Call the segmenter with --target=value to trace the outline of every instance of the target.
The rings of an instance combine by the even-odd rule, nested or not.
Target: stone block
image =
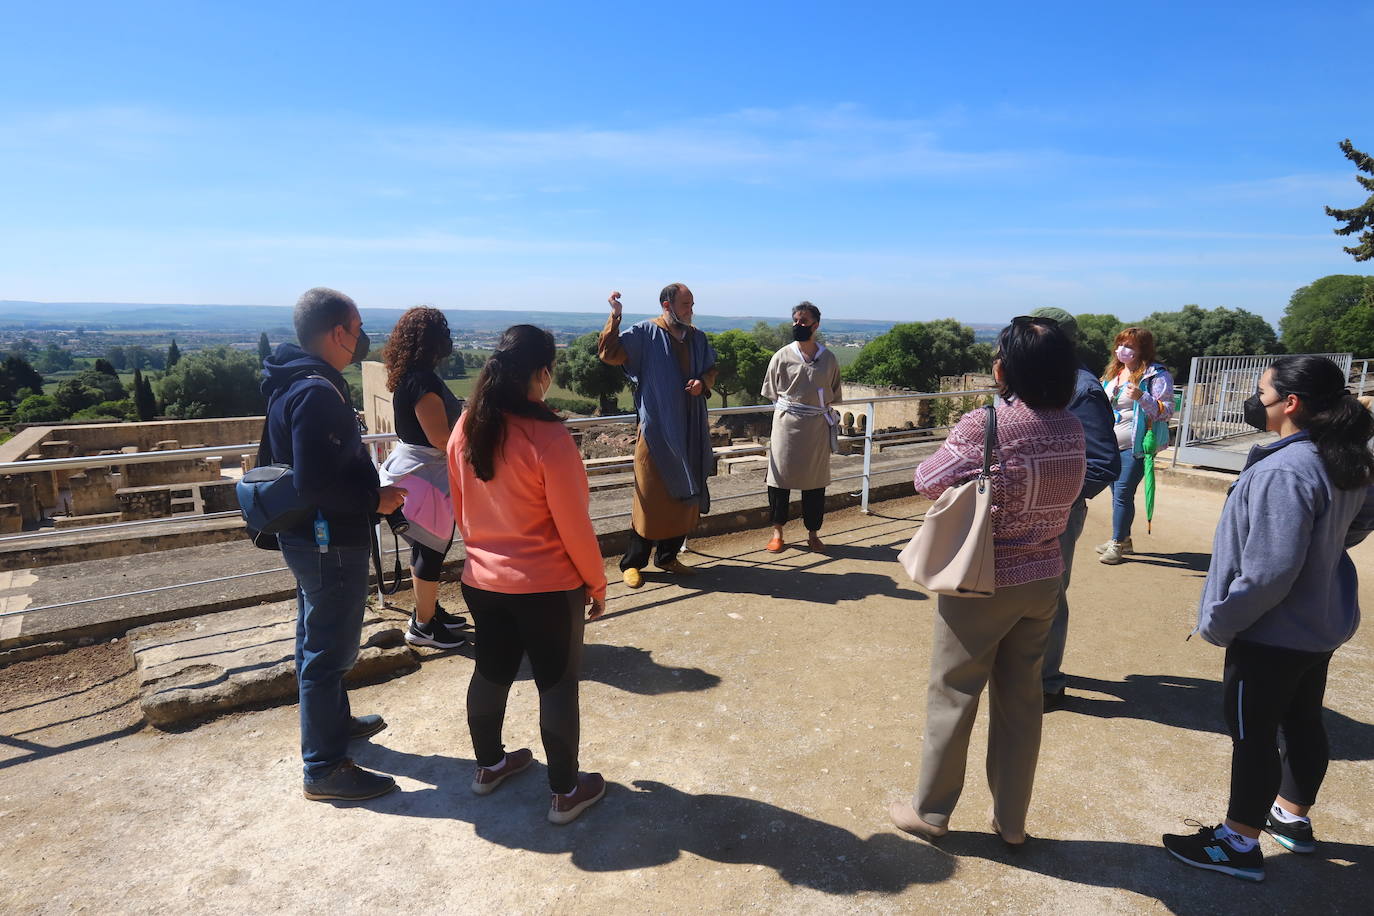
[[[134,660],[142,710],[150,723],[165,728],[252,706],[294,702],[298,694],[294,668],[295,601],[290,601],[139,628],[130,631],[128,641]],[[358,658],[344,682],[350,685],[373,682],[418,669],[420,663],[394,622],[369,613],[365,617]]]
[[[120,512],[103,513],[83,515],[58,516],[52,519],[54,528],[59,529],[83,528],[117,523],[122,520]]]
[[[153,445],[152,451],[159,451],[178,450],[180,447],[178,440],[160,440]]]
[[[116,495],[121,517],[123,521],[167,517],[172,514],[171,502],[172,498],[171,488],[164,486],[123,487],[117,491]]]
[[[41,517],[41,508],[38,488],[34,481],[44,482],[51,487],[51,474],[47,472],[40,472],[35,474],[13,474],[0,477],[0,502],[16,504],[19,508],[20,515],[24,522],[37,522]]]
[[[90,468],[83,472],[72,474],[68,481],[71,499],[72,515],[86,515],[113,512],[118,508],[115,496],[116,481],[107,468]]]
[[[12,503],[0,504],[0,534],[12,534],[21,532],[23,528],[23,520],[19,505]]]

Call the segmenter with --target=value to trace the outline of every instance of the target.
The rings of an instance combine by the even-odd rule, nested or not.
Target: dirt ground
[[[1316,856],[1294,856],[1265,840],[1268,881],[1256,886],[1178,866],[1158,845],[1160,832],[1184,830],[1184,817],[1215,823],[1224,809],[1229,748],[1219,711],[1221,652],[1188,635],[1221,495],[1161,486],[1154,536],[1135,538],[1142,555],[1117,568],[1096,564],[1091,545],[1105,539],[1110,506],[1095,500],[1077,559],[1068,655],[1070,704],[1047,718],[1027,849],[1010,853],[986,829],[989,795],[982,774],[986,713],[979,716],[963,800],[938,848],[898,833],[885,820],[886,803],[911,794],[919,767],[932,602],[903,577],[893,560],[920,511],[915,500],[879,504],[871,517],[847,510],[826,520],[827,553],[766,554],[761,531],[691,542],[698,577],[671,582],[654,572],[639,592],[613,585],[607,619],[589,626],[583,692],[582,766],[603,771],[611,785],[604,801],[566,829],[548,826],[542,764],[483,799],[469,794],[472,760],[462,708],[471,654],[432,654],[417,674],[353,692],[355,711],[383,713],[391,727],[353,750],[360,763],[396,775],[403,790],[365,806],[314,804],[301,798],[295,707],[238,713],[174,735],[141,726],[123,643],[106,644],[0,669],[0,910],[7,913],[128,912],[503,912],[1073,913],[1368,912],[1374,877],[1374,638],[1368,627],[1336,655],[1327,699],[1334,760],[1315,818],[1321,846]],[[512,691],[507,746],[539,748],[534,685],[522,679]],[[1357,549],[1365,607],[1374,606],[1374,543]]]

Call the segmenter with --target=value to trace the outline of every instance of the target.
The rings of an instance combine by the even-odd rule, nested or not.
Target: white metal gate
[[[1255,430],[1243,421],[1243,403],[1256,389],[1263,371],[1277,359],[1278,354],[1222,357],[1194,357],[1191,364],[1190,381],[1185,395],[1177,442],[1176,460],[1182,463],[1239,470],[1244,467],[1245,453],[1211,447],[1225,440],[1254,434]],[[1352,359],[1351,353],[1317,354],[1333,360],[1349,378]]]

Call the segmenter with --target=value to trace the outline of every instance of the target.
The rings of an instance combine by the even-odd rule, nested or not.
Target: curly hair
[[[400,318],[392,330],[383,351],[383,358],[387,372],[387,389],[394,392],[408,373],[416,369],[433,369],[442,360],[452,353],[452,342],[448,323],[442,312],[434,307],[419,306],[407,310]]]

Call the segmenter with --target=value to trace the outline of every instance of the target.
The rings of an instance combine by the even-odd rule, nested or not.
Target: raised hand
[[[621,295],[620,291],[612,291],[607,299],[611,307],[611,312],[613,317],[619,318],[622,313],[622,305],[620,301]]]

